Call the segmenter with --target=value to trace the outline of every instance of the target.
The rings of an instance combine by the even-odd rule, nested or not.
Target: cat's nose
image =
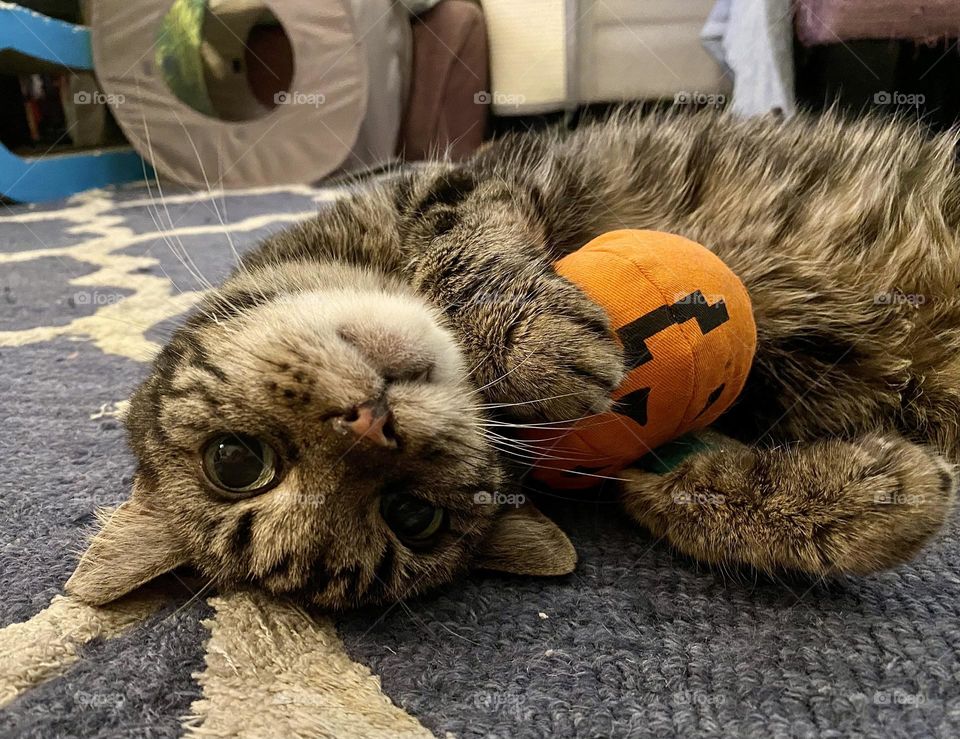
[[[355,436],[358,442],[366,442],[387,448],[397,448],[398,442],[393,422],[392,412],[383,399],[362,404],[344,414],[333,419],[334,427],[343,434]]]
[[[429,381],[437,359],[421,341],[397,331],[378,327],[367,327],[343,326],[338,331],[340,338],[355,348],[372,367],[388,382],[417,381]]]

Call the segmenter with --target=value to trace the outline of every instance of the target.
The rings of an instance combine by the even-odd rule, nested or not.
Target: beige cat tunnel
[[[244,187],[313,182],[346,165],[386,160],[396,148],[410,51],[409,19],[388,0],[99,0],[90,4],[94,66],[107,100],[126,137],[160,176],[193,187]]]

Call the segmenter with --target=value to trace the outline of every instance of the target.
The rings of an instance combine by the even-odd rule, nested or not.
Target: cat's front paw
[[[624,373],[622,352],[610,329],[606,314],[577,288],[561,279],[542,279],[528,289],[525,296],[514,301],[512,313],[505,313],[500,338],[490,352],[491,359],[477,375],[485,395],[505,415],[522,420],[543,419],[566,422],[610,409],[612,391],[619,385]]]

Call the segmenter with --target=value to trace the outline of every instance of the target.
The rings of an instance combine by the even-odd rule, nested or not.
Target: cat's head
[[[484,416],[463,354],[440,314],[398,280],[360,267],[310,261],[276,263],[268,260],[236,273],[220,291],[209,297],[159,354],[150,375],[131,399],[127,423],[138,464],[132,496],[106,519],[67,585],[67,590],[91,604],[110,601],[163,573],[188,564],[220,585],[252,585],[334,609],[398,599],[450,580],[470,566],[524,574],[562,574],[572,570],[576,555],[562,531],[530,505],[501,507],[493,503],[505,483],[503,469],[485,435]]]

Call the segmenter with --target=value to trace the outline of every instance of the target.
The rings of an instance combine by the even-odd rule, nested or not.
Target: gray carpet
[[[675,555],[627,522],[610,502],[552,502],[547,509],[571,535],[581,562],[571,577],[551,581],[476,575],[419,600],[340,617],[336,628],[350,658],[379,676],[385,696],[439,737],[576,736],[960,736],[960,528],[956,522],[918,561],[895,572],[825,585],[723,578]],[[142,326],[144,311],[134,309],[135,275],[170,279],[175,296],[199,286],[158,233],[157,217],[140,190],[110,195],[111,200],[49,207],[48,214],[21,207],[0,208],[0,385],[3,462],[0,473],[0,629],[34,618],[61,592],[96,506],[114,503],[126,496],[133,464],[113,410],[146,371],[138,352],[112,349],[100,323],[89,330],[82,321],[127,298],[132,306],[128,327],[114,315],[117,328],[159,342],[178,319],[174,311]],[[79,646],[79,659],[16,694],[0,714],[1,737],[116,736],[182,736],[188,729],[183,720],[203,693],[195,674],[203,670],[211,606],[181,589],[170,589],[169,604],[118,636],[94,639]],[[285,223],[273,214],[300,214],[321,207],[323,198],[301,191],[233,195],[217,201],[234,227],[233,240],[242,251]],[[183,233],[182,242],[203,274],[214,281],[228,270],[233,258],[225,239],[201,227],[219,224],[208,201],[170,202],[170,218]],[[130,241],[130,234],[151,234],[112,253],[144,259],[113,274],[91,262],[91,241],[101,238]],[[92,208],[102,231],[82,229],[78,213],[62,219],[62,207]],[[19,656],[15,650],[0,655],[0,688]],[[317,702],[310,711],[339,710]]]

